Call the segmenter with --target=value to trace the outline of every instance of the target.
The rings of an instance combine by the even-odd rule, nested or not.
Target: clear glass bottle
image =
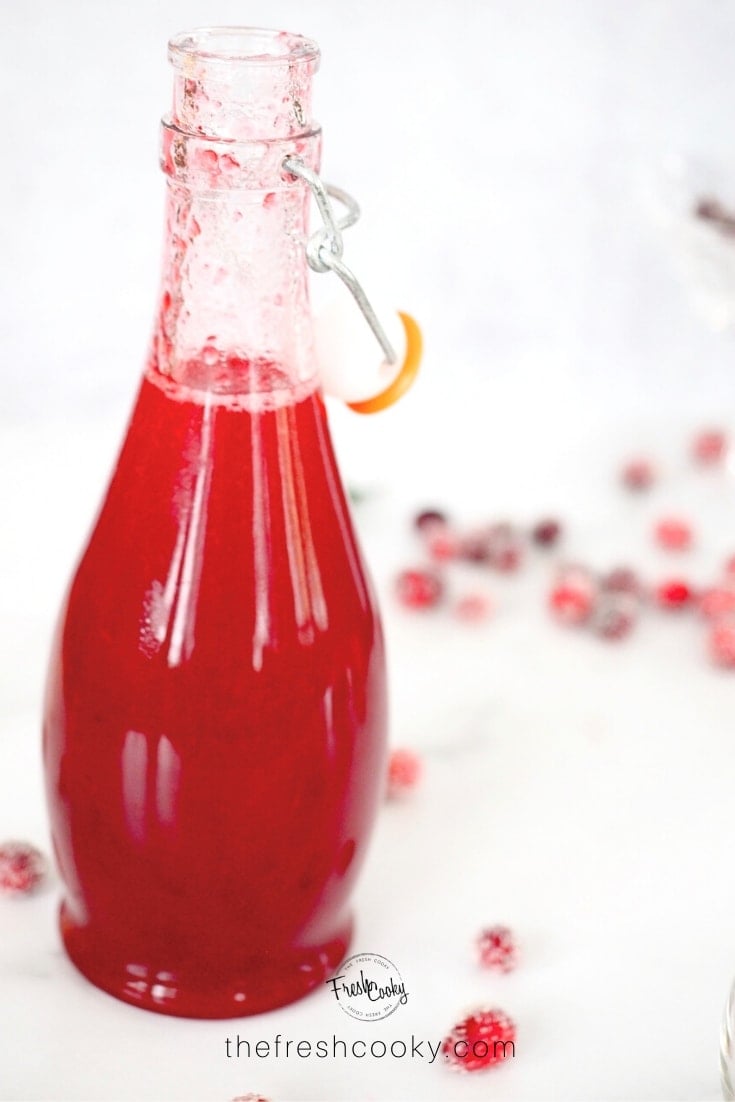
[[[151,351],[116,469],[62,609],[51,657],[45,705],[44,756],[55,852],[65,885],[60,922],[67,954],[90,980],[115,996],[151,1010],[192,1017],[228,1017],[260,1012],[298,999],[334,972],[350,942],[349,896],[365,853],[383,774],[386,714],[382,631],[334,458],[314,360],[304,247],[310,196],[306,184],[283,170],[284,157],[296,154],[318,171],[321,134],[311,119],[311,87],[319,50],[303,37],[229,27],[182,34],[169,43],[174,72],[173,110],[163,125],[162,164],[167,178],[166,238],[162,285]]]

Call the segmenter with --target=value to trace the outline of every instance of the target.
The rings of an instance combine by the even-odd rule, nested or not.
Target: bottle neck
[[[183,35],[169,45],[175,69],[173,112],[163,123],[161,164],[168,180],[163,274],[151,354],[151,370],[177,384],[216,395],[261,394],[313,387],[316,374],[305,249],[308,232],[309,193],[306,184],[283,170],[284,159],[295,154],[318,171],[321,133],[304,116],[304,104],[310,105],[310,79],[316,63],[287,55],[242,56],[244,35],[248,49],[253,50],[253,36],[272,33],[225,29]],[[280,36],[272,36],[272,50],[284,49]]]

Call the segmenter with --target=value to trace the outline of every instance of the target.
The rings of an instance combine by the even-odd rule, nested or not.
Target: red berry
[[[612,596],[606,596],[596,608],[593,623],[593,630],[599,637],[611,640],[620,640],[629,634],[635,626],[637,599],[624,593]]]
[[[603,592],[611,594],[625,594],[637,598],[641,598],[644,591],[643,583],[636,573],[631,568],[619,567],[610,571],[600,579],[600,586]]]
[[[533,528],[531,533],[531,537],[534,543],[541,547],[552,547],[558,542],[562,532],[561,524],[557,520],[551,519],[546,519],[537,523]]]
[[[549,595],[548,601],[551,612],[562,623],[576,625],[587,621],[592,614],[596,601],[596,587],[591,575],[584,568],[568,567],[560,571],[556,582]]]
[[[460,540],[442,525],[435,530],[430,530],[427,535],[426,546],[429,556],[436,562],[440,563],[450,561],[458,557],[460,549]]]
[[[655,470],[650,461],[644,458],[635,458],[624,465],[621,471],[621,479],[626,488],[636,491],[648,490],[655,481]]]
[[[509,1056],[515,1057],[516,1025],[502,1010],[494,1008],[478,1008],[453,1028],[442,1044],[442,1054],[453,1069],[470,1072],[481,1070],[497,1065]]]
[[[388,766],[387,793],[388,798],[399,798],[416,787],[422,772],[422,763],[418,755],[409,749],[395,749],[390,755]]]
[[[504,572],[514,571],[520,566],[523,556],[523,544],[518,534],[509,524],[501,523],[485,527],[469,534],[462,539],[460,547],[461,557],[471,562],[482,563]]]
[[[692,601],[694,594],[688,583],[679,579],[671,579],[659,585],[655,591],[655,598],[660,607],[669,610],[678,610],[684,608]]]
[[[559,621],[569,624],[579,624],[587,620],[592,612],[593,600],[589,591],[585,588],[572,585],[562,584],[555,587],[551,592],[549,599],[549,604],[552,612]]]
[[[476,593],[465,595],[459,598],[455,604],[454,611],[458,618],[470,622],[478,622],[488,618],[492,610],[492,603],[490,599],[483,594]]]
[[[40,851],[27,843],[15,841],[9,841],[0,845],[0,893],[11,894],[30,894],[44,880],[47,870],[47,863]]]
[[[712,626],[709,637],[709,647],[710,655],[714,663],[724,668],[735,668],[735,623],[730,619],[717,622]]]
[[[445,526],[448,524],[448,518],[443,512],[433,509],[428,509],[419,513],[414,520],[414,527],[421,531],[428,529]]]
[[[502,572],[507,573],[513,572],[518,569],[522,562],[523,558],[523,548],[519,541],[513,541],[497,548],[494,553],[491,560],[491,566]]]
[[[724,568],[724,573],[728,576],[735,576],[735,556],[732,556],[726,560]]]
[[[487,529],[482,529],[468,534],[462,538],[460,545],[460,554],[462,558],[470,562],[477,563],[489,563],[491,556],[491,551],[490,542]]]
[[[655,538],[659,545],[669,550],[685,550],[691,546],[693,535],[691,526],[687,522],[678,518],[671,517],[660,520],[656,525],[654,531]]]
[[[517,963],[517,947],[511,929],[505,926],[499,925],[482,930],[477,939],[477,948],[480,961],[483,967],[498,970],[506,973],[512,971]]]
[[[706,619],[714,620],[724,615],[735,612],[735,588],[724,586],[718,586],[705,591],[699,596],[698,604],[699,610]]]
[[[437,606],[443,595],[443,583],[437,574],[426,570],[417,569],[400,572],[396,580],[396,591],[399,601],[405,606],[412,609],[427,609]]]
[[[503,523],[490,526],[487,531],[489,550],[489,564],[496,569],[505,572],[515,571],[521,564],[523,556],[523,546],[520,536],[509,524]]]
[[[727,450],[727,436],[723,431],[715,429],[701,431],[694,439],[692,445],[692,453],[694,460],[703,465],[712,465],[718,463],[724,456]]]

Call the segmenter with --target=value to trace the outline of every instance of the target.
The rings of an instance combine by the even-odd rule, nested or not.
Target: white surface
[[[156,120],[169,98],[164,43],[170,32],[210,20],[278,24],[313,35],[324,49],[316,104],[326,132],[326,175],[355,193],[364,210],[364,226],[348,234],[346,256],[365,280],[385,280],[385,294],[424,320],[428,349],[423,380],[411,401],[371,422],[335,410],[334,429],[348,476],[384,489],[359,515],[366,548],[384,596],[392,572],[414,554],[402,541],[408,505],[448,503],[468,518],[559,511],[570,521],[569,554],[604,566],[632,556],[653,571],[665,563],[644,550],[649,514],[678,500],[698,518],[704,550],[687,561],[702,579],[735,543],[732,482],[685,475],[679,467],[685,433],[703,417],[731,422],[733,336],[709,331],[695,309],[680,240],[659,216],[669,162],[712,165],[712,179],[731,180],[735,6],[716,2],[422,3],[345,5],[222,1],[217,10],[164,0],[160,3],[7,5],[4,14],[2,223],[2,448],[0,834],[46,841],[39,763],[39,699],[49,633],[61,591],[112,460],[145,348],[157,279],[162,189],[156,167]],[[359,895],[357,945],[392,957],[410,984],[411,1002],[374,1033],[440,1037],[464,1007],[482,999],[502,1005],[520,1025],[514,1064],[484,1076],[459,1078],[418,1063],[239,1063],[224,1056],[225,1036],[347,1036],[350,1023],[324,994],[268,1017],[239,1024],[177,1022],[128,1009],[87,986],[61,956],[54,926],[55,889],[38,900],[0,905],[0,1099],[219,1099],[258,1089],[274,1099],[714,1099],[719,1015],[735,964],[735,890],[731,873],[735,679],[707,666],[697,624],[652,616],[626,646],[612,648],[550,626],[543,611],[544,570],[538,565],[514,581],[493,584],[500,608],[494,623],[478,630],[406,618],[385,601],[393,677],[393,740],[426,751],[427,781],[411,803],[384,809]],[[608,478],[618,456],[647,445],[669,452],[670,479],[649,505],[615,496]],[[471,965],[471,939],[479,924],[508,920],[524,943],[524,962],[512,977],[488,978]]]

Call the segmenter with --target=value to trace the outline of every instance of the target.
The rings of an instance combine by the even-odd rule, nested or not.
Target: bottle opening
[[[264,66],[318,62],[319,48],[315,42],[303,36],[287,32],[259,28],[241,27],[208,27],[180,33],[169,41],[169,58],[174,66],[185,68],[197,59],[226,63],[239,62]]]
[[[184,133],[219,139],[249,141],[288,138],[307,132],[314,127],[311,115],[312,77],[318,68],[319,50],[317,44],[303,36],[281,31],[243,27],[211,27],[184,32],[169,40],[168,56],[175,72],[171,121]]]

